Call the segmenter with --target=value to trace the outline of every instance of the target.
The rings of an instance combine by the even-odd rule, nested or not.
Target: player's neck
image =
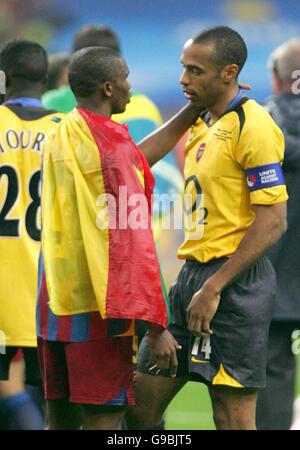
[[[98,114],[111,118],[111,107],[108,103],[104,102],[100,104],[92,99],[88,99],[84,98],[80,97],[82,98],[77,98],[77,103],[78,107],[85,108],[96,114]]]
[[[210,121],[211,123],[212,124],[218,120],[225,112],[227,110],[228,106],[230,103],[238,93],[239,91],[239,86],[236,84],[229,89],[224,94],[216,104],[209,108],[209,111],[211,119]]]
[[[12,89],[7,89],[7,92],[5,96],[5,100],[28,97],[26,98],[35,98],[40,99],[44,91],[42,88],[29,88],[25,89],[19,88],[10,88]]]

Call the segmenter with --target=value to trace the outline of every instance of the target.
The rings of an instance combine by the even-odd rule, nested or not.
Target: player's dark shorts
[[[189,379],[215,385],[225,385],[240,388],[258,388],[265,387],[266,381],[266,367],[268,332],[273,310],[276,282],[275,272],[268,258],[264,257],[250,268],[240,277],[223,291],[218,309],[211,323],[213,334],[210,338],[200,338],[191,335],[187,328],[186,310],[195,292],[199,290],[206,280],[212,276],[225,262],[225,258],[202,264],[193,260],[187,260],[180,272],[177,280],[170,290],[170,298],[174,322],[168,328],[182,347],[177,353],[179,363],[177,377],[189,377]],[[140,372],[153,374],[149,369],[149,352],[148,339],[146,335],[139,349],[138,368]],[[169,376],[169,371],[161,371],[158,375]]]
[[[132,361],[134,355],[133,348],[133,336],[127,337],[104,337],[93,341],[81,342],[64,342],[46,341],[40,338],[38,340],[38,351],[46,400],[68,399],[70,402],[89,405],[123,406],[134,404],[133,381],[133,373],[135,366]]]
[[[0,353],[0,380],[9,380],[9,371],[10,365],[12,361],[20,349],[22,349],[25,365],[25,383],[31,385],[39,385],[41,381],[41,377],[40,372],[37,354],[37,348],[30,347],[5,346],[5,353]]]

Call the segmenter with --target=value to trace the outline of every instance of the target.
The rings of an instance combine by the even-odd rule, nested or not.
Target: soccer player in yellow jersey
[[[183,349],[177,351],[178,367],[176,378],[152,359],[149,365],[148,337],[141,344],[136,382],[137,406],[129,411],[127,421],[130,428],[151,428],[156,425],[169,402],[188,380],[204,382],[208,387],[212,402],[215,424],[218,429],[256,429],[255,414],[257,390],[265,386],[267,340],[276,283],[273,268],[264,253],[277,242],[286,229],[286,206],[287,194],[281,167],[284,154],[284,141],[281,131],[266,111],[254,101],[243,96],[240,91],[237,79],[247,57],[247,48],[240,34],[227,27],[216,27],[202,32],[185,44],[181,59],[183,70],[180,80],[185,96],[192,104],[202,106],[206,109],[191,129],[186,148],[185,173],[185,239],[178,252],[178,257],[187,260],[169,294],[175,322],[162,335],[157,347],[160,355],[169,341],[171,332]]]
[[[0,277],[0,380],[8,380],[10,364],[19,348],[23,348],[26,370],[26,382],[30,384],[38,383],[40,379],[36,350],[36,336],[35,315],[38,257],[40,249],[40,174],[43,143],[46,137],[63,115],[44,108],[40,99],[47,86],[47,75],[48,65],[46,52],[40,44],[25,40],[15,40],[7,43],[0,49],[0,68],[6,75],[6,93],[4,102],[0,107],[0,262],[1,266]],[[24,396],[13,399],[11,403],[23,405],[27,402]],[[30,414],[27,414],[27,428],[37,428],[37,424],[30,423]]]

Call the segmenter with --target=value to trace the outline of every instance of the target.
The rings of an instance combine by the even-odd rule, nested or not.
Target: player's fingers
[[[174,378],[176,377],[178,366],[178,361],[176,351],[174,350],[171,355],[170,362],[170,376]]]
[[[239,86],[241,89],[246,90],[251,90],[252,88],[252,86],[248,84],[240,83]]]
[[[188,323],[190,319],[190,310],[188,307],[186,310],[186,319]]]
[[[202,333],[202,334],[206,335],[210,335],[214,333],[213,332],[210,327],[210,321],[208,319],[204,319],[202,323],[201,329]]]
[[[168,369],[170,365],[170,354],[165,353],[163,354],[158,356],[157,363],[157,368],[161,370],[164,369]]]
[[[182,346],[175,341],[175,347],[177,350],[181,350],[182,348]]]
[[[158,368],[157,363],[155,363],[151,362],[148,368],[148,371],[151,372],[155,372]]]
[[[155,370],[157,366],[158,354],[156,351],[151,351],[150,349],[150,357],[146,367],[147,367],[148,370],[151,371]]]
[[[202,329],[201,331],[202,322],[203,318],[201,317],[195,317],[191,316],[188,323],[188,329],[193,333],[198,335],[201,334]]]
[[[174,345],[175,349],[179,350],[183,348],[182,347],[173,336],[173,340],[172,344]]]

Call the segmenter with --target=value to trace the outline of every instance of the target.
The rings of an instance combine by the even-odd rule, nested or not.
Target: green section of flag
[[[162,287],[163,294],[165,301],[168,317],[168,322],[171,323],[173,322],[173,318],[171,310],[170,302],[163,275],[162,270],[162,265],[161,261],[159,245],[158,241],[155,241],[155,242],[159,264],[160,275]]]

